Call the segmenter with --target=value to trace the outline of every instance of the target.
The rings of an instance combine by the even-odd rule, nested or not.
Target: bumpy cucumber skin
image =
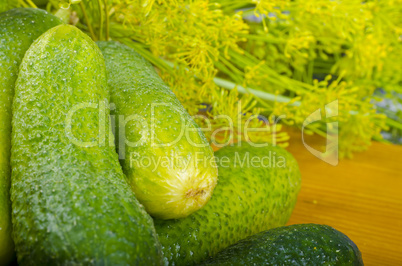
[[[105,58],[111,102],[115,104],[116,108],[114,113],[116,117],[123,115],[125,120],[132,115],[137,115],[147,126],[132,122],[127,124],[125,131],[126,138],[133,143],[138,141],[138,145],[125,145],[125,154],[120,145],[119,152],[125,155],[125,159],[122,163],[123,169],[136,196],[152,216],[164,219],[183,218],[203,207],[209,200],[217,181],[217,170],[216,165],[210,163],[213,158],[213,152],[201,130],[184,108],[170,89],[162,80],[149,62],[129,47],[113,42],[97,42]],[[180,134],[180,129],[189,130],[189,139],[184,135],[175,143],[170,146],[158,147],[152,146],[152,136],[155,136],[155,144],[166,144],[176,139]],[[146,162],[133,163],[133,158],[151,158],[151,166]],[[159,159],[170,162],[168,167],[155,163]],[[188,167],[176,162],[177,158],[185,159]],[[167,104],[162,107],[156,106],[152,117],[152,109],[155,104]],[[119,135],[119,126],[115,134],[120,143],[122,139]],[[190,142],[203,145],[203,147],[197,147]],[[152,129],[152,118],[155,122]],[[119,125],[123,121],[119,118]]]
[[[0,265],[7,264],[14,254],[14,247],[11,235],[12,230],[11,221],[11,203],[9,194],[11,178],[10,158],[11,148],[11,108],[15,82],[17,78],[18,70],[19,66],[26,51],[34,40],[49,29],[62,23],[58,18],[42,10],[26,8],[18,8],[0,14],[0,215]]]
[[[307,265],[363,265],[363,261],[359,250],[355,244],[344,234],[329,226],[314,224],[298,224],[276,228],[254,235],[242,240],[218,253],[216,256],[205,261],[202,265]]]
[[[99,114],[99,109],[89,107],[77,110],[71,118],[71,131],[75,139],[87,142],[99,140],[99,144],[92,147],[74,144],[71,140],[71,135],[66,132],[66,117],[75,105],[88,103],[97,104],[109,99],[104,61],[100,51],[90,38],[73,26],[63,25],[49,30],[34,42],[24,57],[16,84],[13,111],[12,155],[11,159],[12,171],[12,182],[11,189],[13,233],[18,261],[20,265],[157,265],[161,263],[161,254],[152,220],[138,202],[126,181],[119,164],[114,145],[109,146],[109,138],[113,142],[112,132],[108,130],[102,146],[102,134],[98,133],[102,123],[109,130],[109,111]]]
[[[183,265],[196,264],[210,256],[248,236],[276,227],[285,225],[292,213],[301,184],[300,173],[297,163],[290,153],[279,147],[273,146],[257,148],[242,142],[241,147],[236,146],[223,148],[215,153],[215,157],[222,162],[219,168],[219,180],[211,199],[204,208],[184,219],[167,221],[159,220],[154,220],[157,233],[161,242],[166,265]],[[251,158],[270,156],[277,159],[284,158],[287,167],[254,167],[250,162]],[[248,165],[239,166],[248,155],[250,159]],[[223,163],[222,159],[230,161],[229,165]],[[264,165],[268,166],[268,161],[264,160]],[[285,166],[281,163],[276,166]]]

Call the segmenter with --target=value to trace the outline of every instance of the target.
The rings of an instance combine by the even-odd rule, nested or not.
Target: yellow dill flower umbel
[[[106,5],[97,5],[95,1],[82,0],[84,4],[74,7],[80,19],[77,26],[88,31],[96,40],[108,37],[122,42],[135,49],[158,68],[162,77],[169,85],[192,116],[202,113],[210,117],[225,115],[238,122],[234,123],[235,130],[242,133],[233,137],[244,138],[244,130],[246,123],[262,128],[261,119],[249,120],[263,113],[270,119],[281,114],[287,115],[283,123],[299,126],[310,113],[335,99],[339,101],[340,145],[340,154],[346,156],[368,147],[372,138],[379,138],[378,133],[386,127],[385,123],[402,128],[402,123],[376,113],[374,91],[382,87],[387,98],[394,92],[402,92],[402,67],[400,63],[402,39],[402,0],[362,2],[358,0],[342,1],[300,0],[165,0],[108,0]],[[219,130],[223,142],[230,134],[225,129],[229,123],[215,118],[211,124],[212,130]],[[309,131],[322,135],[326,120],[309,127]],[[271,141],[271,132],[253,133],[257,141]],[[275,138],[286,142],[286,136]],[[212,139],[212,134],[206,133],[207,137]],[[82,7],[86,8],[87,17]]]

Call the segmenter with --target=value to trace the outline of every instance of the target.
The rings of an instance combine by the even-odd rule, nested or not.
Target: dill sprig
[[[376,103],[386,98],[402,103],[401,98],[395,97],[395,93],[402,93],[402,0],[367,0],[332,1],[316,0],[128,0],[82,0],[81,4],[72,6],[79,19],[77,26],[90,34],[94,40],[103,39],[114,39],[134,48],[157,67],[161,76],[172,89],[191,115],[204,115],[211,118],[224,115],[235,121],[233,133],[228,130],[228,122],[223,119],[214,119],[211,123],[211,132],[217,130],[216,137],[206,131],[207,138],[217,137],[223,143],[248,138],[257,141],[276,142],[286,147],[288,137],[285,130],[279,126],[280,132],[275,134],[272,129],[253,133],[249,136],[244,136],[245,124],[263,129],[267,122],[260,119],[264,114],[271,123],[279,115],[286,115],[282,123],[300,128],[307,117],[313,112],[334,100],[338,100],[339,144],[340,157],[351,157],[353,153],[367,149],[373,139],[381,140],[381,131],[390,129],[394,134],[402,131],[402,117],[401,112],[392,115],[377,107]],[[325,135],[328,118],[310,125],[307,132]],[[205,118],[198,116],[197,122],[204,126]],[[379,88],[385,92],[380,97],[375,93]],[[57,9],[56,0],[51,0],[53,9]]]

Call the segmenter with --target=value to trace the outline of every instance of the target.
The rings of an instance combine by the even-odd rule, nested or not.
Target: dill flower
[[[379,133],[383,130],[402,130],[402,120],[400,115],[378,113],[386,111],[377,107],[374,92],[379,88],[385,91],[383,97],[394,98],[395,93],[402,93],[402,68],[400,59],[402,55],[402,0],[379,1],[371,0],[362,2],[358,0],[342,1],[298,0],[101,0],[96,1],[82,0],[81,4],[72,6],[80,21],[76,24],[95,39],[114,39],[134,48],[155,66],[164,80],[169,85],[191,115],[202,115],[211,118],[225,116],[233,119],[233,126],[223,119],[213,119],[209,125],[199,116],[197,122],[218,133],[204,132],[211,141],[217,136],[220,143],[254,139],[259,142],[278,142],[285,146],[289,137],[279,124],[280,134],[272,130],[250,132],[250,138],[245,133],[246,124],[262,130],[268,123],[261,119],[263,113],[272,126],[275,117],[286,115],[282,123],[299,127],[311,113],[334,100],[338,100],[339,145],[341,157],[351,157],[354,152],[367,149],[373,139],[381,139]],[[324,118],[321,122],[310,125],[307,131],[324,136],[327,122]],[[50,0],[47,9],[55,11],[59,9],[58,0]],[[18,0],[27,4],[29,0]],[[229,126],[235,129],[230,132]]]

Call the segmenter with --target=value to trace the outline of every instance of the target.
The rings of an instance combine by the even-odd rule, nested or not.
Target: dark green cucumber
[[[73,26],[61,25],[48,31],[36,40],[25,54],[16,84],[13,111],[12,155],[11,159],[12,171],[12,185],[11,189],[13,233],[18,261],[20,265],[157,265],[161,263],[161,254],[152,220],[138,202],[126,181],[118,160],[114,145],[110,145],[114,140],[109,127],[109,111],[105,102],[109,100],[104,61],[101,53],[96,45],[89,37]]]
[[[307,265],[337,265],[342,266],[351,265],[363,265],[363,261],[359,250],[355,244],[344,234],[329,226],[314,224],[299,224],[272,229],[246,238],[220,252],[215,256],[200,264],[203,265]]]
[[[297,163],[290,153],[279,147],[272,146],[257,148],[241,142],[241,147],[237,146],[223,148],[215,153],[219,168],[219,180],[211,199],[204,208],[184,219],[164,221],[155,219],[155,227],[161,242],[166,264],[175,265],[182,265],[195,264],[248,236],[276,227],[285,225],[290,217],[296,202],[297,195],[300,189],[300,174]]]
[[[11,205],[9,192],[10,188],[11,169],[10,165],[11,141],[11,108],[15,82],[17,78],[18,69],[25,53],[36,38],[49,29],[62,23],[58,18],[42,10],[26,8],[18,8],[0,14],[0,215],[0,265],[7,264],[14,254],[14,247],[11,235],[12,230],[11,219]],[[6,4],[7,2],[0,1],[0,10],[2,4]]]
[[[217,169],[213,163],[213,152],[204,135],[170,89],[163,82],[150,63],[129,47],[113,42],[97,42],[105,58],[108,78],[108,84],[111,95],[111,103],[115,104],[115,112],[111,112],[119,119],[119,125],[116,129],[116,137],[124,171],[136,196],[152,216],[164,219],[180,218],[185,217],[203,207],[209,200],[217,180]]]

